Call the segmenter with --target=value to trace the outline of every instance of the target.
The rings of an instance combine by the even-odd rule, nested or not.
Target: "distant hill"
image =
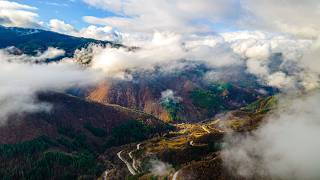
[[[109,41],[103,41],[92,39],[83,38],[70,36],[50,31],[43,30],[37,29],[32,29],[12,27],[8,27],[0,26],[0,49],[8,47],[13,46],[20,49],[24,54],[34,55],[38,51],[45,51],[49,47],[53,47],[62,49],[66,51],[66,56],[68,57],[72,56],[75,50],[80,48],[85,47],[91,43],[101,44],[105,45],[110,44],[111,46],[118,47],[122,45],[111,42]]]

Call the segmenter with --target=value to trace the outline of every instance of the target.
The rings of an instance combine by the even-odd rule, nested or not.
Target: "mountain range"
[[[205,75],[214,70],[201,63],[195,63],[178,71],[163,73],[161,66],[151,71],[141,71],[131,72],[133,80],[106,80],[97,85],[82,89],[71,89],[66,92],[57,92],[53,91],[38,93],[37,97],[38,101],[52,104],[53,108],[50,112],[40,112],[17,114],[11,115],[5,125],[0,126],[0,176],[4,179],[136,179],[181,179],[188,176],[199,179],[210,179],[207,177],[218,177],[215,179],[241,179],[224,169],[221,159],[220,151],[223,146],[223,138],[228,133],[228,129],[241,133],[247,133],[256,128],[268,111],[277,105],[274,95],[278,90],[267,86],[260,85],[255,77],[247,73],[242,69],[223,69],[222,71],[239,72],[230,77],[225,77],[218,81],[206,81]],[[55,47],[66,51],[65,57],[72,57],[76,49],[84,48],[91,44],[109,45],[115,48],[125,46],[112,42],[74,37],[37,29],[9,28],[0,26],[0,48],[15,47],[25,54],[34,55],[38,52],[43,52],[49,47]],[[163,172],[154,172],[154,166],[161,166]]]
[[[19,49],[22,53],[30,55],[35,55],[38,51],[42,52],[48,49],[48,47],[53,47],[65,50],[66,54],[64,55],[67,57],[72,57],[75,50],[80,49],[86,47],[91,43],[99,44],[104,45],[109,45],[117,47],[122,45],[107,41],[103,41],[92,39],[82,38],[70,36],[50,31],[39,29],[33,29],[13,27],[5,27],[0,25],[0,48],[5,48],[13,46]]]

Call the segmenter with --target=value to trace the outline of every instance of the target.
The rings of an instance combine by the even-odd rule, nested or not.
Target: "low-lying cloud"
[[[212,67],[219,67],[242,64],[242,62],[237,55],[232,53],[232,49],[220,42],[221,38],[217,36],[211,36],[203,40],[196,37],[188,37],[188,39],[176,33],[164,33],[156,32],[151,38],[143,41],[138,48],[130,50],[126,48],[117,48],[107,47],[99,50],[95,49],[96,54],[93,55],[91,65],[94,68],[102,68],[108,74],[112,74],[120,71],[136,69],[152,69],[158,65],[169,64],[167,69],[174,69],[179,66],[177,62],[182,60],[203,62]]]
[[[22,53],[21,52],[20,50],[14,47],[9,47],[5,49],[0,49],[0,55],[3,59],[4,61],[13,62],[21,62],[30,63],[43,62],[43,61],[61,57],[65,55],[65,51],[63,49],[53,48],[55,47],[50,47],[46,50],[43,52],[36,52],[38,53],[34,56],[27,55]],[[16,55],[11,55],[14,54]]]
[[[181,101],[182,101],[182,97],[176,95],[176,94],[173,90],[169,89],[166,90],[161,92],[161,101],[164,102],[172,101],[178,103]]]
[[[51,105],[46,103],[37,101],[36,94],[40,92],[55,91],[63,91],[69,88],[76,87],[83,87],[98,82],[102,75],[97,71],[86,69],[75,63],[71,60],[61,60],[60,62],[44,63],[38,62],[50,58],[54,58],[62,55],[64,51],[53,48],[49,48],[48,50],[35,56],[21,55],[15,55],[9,54],[3,50],[0,51],[0,87],[1,85],[0,94],[0,123],[5,123],[9,115],[40,111],[46,111],[50,110]]]
[[[149,170],[153,175],[160,176],[166,176],[173,172],[174,170],[172,166],[172,165],[169,164],[158,160],[151,160],[150,162],[150,166],[151,166]]]
[[[175,33],[163,32],[155,32],[152,37],[147,37],[133,41],[131,38],[128,42],[134,42],[139,45],[138,48],[129,49],[125,47],[121,48],[117,48],[96,46],[89,46],[89,48],[80,50],[76,52],[75,56],[82,61],[89,62],[92,68],[97,69],[103,69],[108,76],[116,76],[127,75],[127,72],[138,70],[152,70],[158,66],[166,66],[165,71],[172,72],[185,68],[182,62],[191,64],[196,62],[200,64],[205,64],[208,68],[219,69],[234,67],[240,67],[246,69],[247,73],[251,74],[257,77],[263,85],[275,87],[286,91],[289,89],[300,89],[309,90],[317,86],[319,82],[319,69],[312,67],[317,65],[318,61],[309,61],[312,63],[307,63],[308,58],[303,55],[306,53],[310,56],[315,56],[309,52],[312,48],[313,40],[299,39],[290,36],[273,34],[256,31],[252,32],[244,31],[240,32],[225,33],[214,35],[203,36],[191,35],[184,35]],[[204,78],[209,79],[218,79],[210,76],[218,73],[210,73]]]
[[[309,90],[319,83],[319,76],[320,71],[315,69],[310,66],[306,59],[305,54],[309,52],[314,42],[313,40],[303,39],[299,39],[289,36],[258,32],[251,32],[245,31],[243,32],[223,33],[222,35],[226,41],[230,43],[234,52],[246,60],[246,65],[248,72],[255,75],[264,81],[267,85],[283,89],[304,89]],[[315,65],[320,63],[315,59],[310,60]]]
[[[291,96],[280,99],[279,109],[267,118],[264,125],[250,135],[238,136],[231,138],[231,147],[223,152],[223,156],[226,167],[234,173],[242,176],[251,178],[266,177],[270,177],[274,179],[319,179],[320,175],[320,159],[318,153],[320,149],[320,144],[317,139],[320,135],[320,115],[318,108],[320,97],[320,92],[317,90],[311,94],[299,96]],[[230,139],[227,141],[230,143]]]

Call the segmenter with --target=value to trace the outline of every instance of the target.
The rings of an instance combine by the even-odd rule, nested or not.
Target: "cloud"
[[[52,59],[63,56],[65,53],[65,51],[64,50],[51,47],[50,46],[47,50],[42,53],[38,53],[38,56],[36,56],[37,59],[42,60],[48,59]]]
[[[81,29],[78,34],[80,35],[77,35],[83,37],[87,38],[91,38],[101,40],[110,40],[115,41],[117,40],[114,33],[113,28],[110,26],[99,27],[92,25],[89,26]]]
[[[285,90],[299,88],[309,89],[316,86],[318,82],[317,76],[320,71],[314,69],[319,67],[314,59],[306,64],[308,58],[304,58],[304,53],[312,46],[313,40],[309,37],[316,37],[314,33],[307,34],[301,28],[316,28],[317,11],[313,8],[318,7],[318,1],[308,0],[305,4],[298,1],[262,1],[261,3],[251,0],[235,1],[231,0],[223,1],[213,1],[205,0],[184,2],[179,0],[170,1],[160,0],[149,2],[139,0],[95,1],[84,1],[92,6],[113,12],[117,15],[103,18],[88,16],[82,17],[87,23],[111,26],[120,31],[122,43],[142,47],[134,52],[128,52],[124,50],[107,50],[94,57],[94,66],[103,66],[112,71],[117,71],[121,68],[148,68],[157,64],[184,59],[189,60],[200,60],[213,67],[223,67],[229,65],[245,65],[248,72],[255,75],[266,85],[270,85]],[[246,27],[272,31],[272,33],[257,30],[253,31],[239,31],[216,34],[212,31],[217,23],[222,23],[227,26],[232,23],[239,27]],[[311,11],[309,20],[304,21],[308,16],[301,17],[295,11],[301,7],[301,12]],[[167,39],[166,45],[156,44],[158,39]],[[285,29],[277,26],[277,23],[286,24],[289,28]],[[292,24],[298,28],[290,28]],[[126,59],[131,59],[128,63]]]
[[[302,62],[303,61],[307,67],[316,72],[320,72],[320,65],[319,67],[320,59],[320,36],[317,41],[312,45],[311,49],[310,49],[304,54]]]
[[[55,19],[51,19],[49,22],[49,26],[51,30],[57,32],[65,34],[72,34],[77,33],[75,28],[72,25],[68,24],[61,20]]]
[[[229,73],[226,68],[237,70],[245,68],[247,72],[254,75],[261,80],[260,82],[264,85],[276,87],[285,91],[289,89],[311,89],[317,87],[319,83],[319,76],[320,71],[314,70],[307,66],[304,55],[312,45],[313,40],[297,39],[290,36],[278,35],[256,31],[255,32],[243,31],[243,32],[221,33],[223,34],[201,36],[197,35],[182,35],[177,33],[167,32],[155,32],[151,38],[147,36],[139,39],[128,37],[122,37],[124,41],[140,48],[129,50],[125,48],[99,47],[89,47],[88,50],[77,51],[77,54],[86,54],[86,56],[79,56],[80,59],[84,57],[85,61],[90,63],[91,67],[103,69],[108,76],[113,76],[116,74],[128,75],[127,70],[131,71],[152,70],[158,66],[163,66],[162,70],[169,72],[176,70],[182,70],[187,64],[191,65],[196,62],[205,65],[213,70],[205,76],[205,80],[214,79],[218,81],[217,77],[223,79],[224,74],[229,77],[236,77],[235,74],[240,75],[237,77],[246,77],[245,71]],[[217,69],[224,69],[225,73],[224,72]],[[210,75],[216,77],[209,77]]]
[[[37,8],[15,2],[14,2],[2,0],[0,2],[0,25],[12,27],[25,27],[40,28],[42,25],[42,21],[41,23],[38,19],[38,14],[33,11],[38,9]]]
[[[182,99],[182,98],[178,96],[175,95],[175,92],[170,89],[168,89],[162,92],[161,93],[161,101],[164,102],[172,101],[177,103],[183,100]]]
[[[115,36],[114,32],[112,27],[109,26],[99,27],[92,25],[89,26],[85,28],[78,30],[70,24],[68,24],[61,20],[55,19],[51,19],[48,25],[49,25],[50,30],[53,31],[60,33],[78,37],[90,38],[94,39],[103,40],[116,40],[114,36]]]
[[[270,31],[270,30],[291,33],[299,36],[313,38],[318,37],[320,30],[320,22],[317,17],[320,15],[319,11],[320,3],[318,0],[307,0],[303,1],[297,0],[284,0],[280,1],[276,0],[264,0],[260,1],[252,0],[244,0],[245,7],[247,11],[249,11],[252,16],[250,19],[251,22],[243,22],[245,23],[250,26],[250,25],[256,28],[263,28]]]
[[[129,72],[148,70],[153,70],[157,67],[163,67],[160,71],[167,72],[172,72],[177,70],[181,70],[195,63],[206,65],[211,71],[205,75],[204,79],[211,81],[221,81],[216,78],[224,79],[241,78],[248,77],[248,73],[257,77],[263,85],[272,86],[280,89],[284,91],[298,89],[310,90],[319,86],[319,75],[320,71],[315,68],[316,61],[309,60],[313,62],[308,66],[304,53],[311,54],[310,49],[314,41],[306,39],[297,39],[291,36],[267,33],[259,31],[240,31],[213,35],[185,35],[169,32],[155,32],[152,37],[146,36],[137,38],[130,36],[126,37],[122,35],[123,41],[127,44],[139,47],[135,49],[105,47],[97,46],[91,46],[88,48],[77,51],[75,56],[82,62],[89,63],[92,68],[103,69],[107,76],[115,76],[130,80],[132,77]],[[312,69],[312,63],[315,67]],[[246,73],[243,69],[247,69]]]
[[[270,74],[267,78],[267,83],[270,87],[271,86],[279,88],[286,87],[286,88],[290,88],[294,87],[294,81],[290,76],[288,77],[285,73],[281,72],[275,72],[277,73]]]
[[[310,89],[312,85],[314,88],[320,79],[315,77],[320,73],[319,69],[312,68],[306,59],[306,55],[312,48],[314,40],[297,38],[291,36],[278,34],[266,33],[259,31],[240,31],[238,32],[224,33],[220,34],[224,37],[225,41],[229,43],[234,53],[235,53],[242,57],[246,61],[247,71],[255,75],[264,81],[266,85],[273,86],[284,90],[293,89]],[[315,67],[318,62],[315,58],[308,58],[310,62],[312,62]]]
[[[0,93],[0,122],[1,124],[5,123],[8,117],[13,114],[17,114],[41,111],[49,111],[52,105],[42,102],[37,101],[36,94],[40,92],[55,91],[63,91],[69,88],[76,87],[82,87],[93,84],[99,81],[102,76],[98,71],[94,71],[89,69],[85,69],[71,60],[63,60],[59,62],[48,63],[34,62],[34,60],[43,60],[47,58],[53,58],[63,54],[64,51],[53,48],[49,48],[48,50],[34,57],[25,55],[15,55],[9,54],[4,50],[0,50],[0,56],[1,60],[0,65],[0,84],[1,88]]]
[[[65,52],[64,50],[51,47],[50,47],[45,51],[41,53],[42,52],[38,52],[37,55],[33,56],[30,56],[25,54],[15,55],[11,55],[10,51],[18,51],[19,53],[19,49],[17,49],[14,47],[8,47],[8,48],[0,50],[0,55],[5,58],[6,61],[13,62],[26,62],[33,63],[45,61],[45,60],[50,59],[58,58],[59,57],[64,56]]]
[[[283,32],[293,34],[302,37],[314,38],[318,37],[320,31],[318,18],[320,2],[316,0],[308,0],[304,1],[294,0],[284,0],[279,2],[278,0],[264,0],[260,1],[250,0],[191,0],[186,3],[182,0],[174,0],[170,1],[162,0],[156,0],[151,2],[140,0],[117,0],[113,1],[107,0],[84,0],[84,2],[94,7],[115,13],[116,15],[104,18],[88,16],[84,17],[85,21],[93,24],[108,25],[118,29],[123,32],[147,32],[151,33],[155,30],[160,31],[170,31],[178,33],[187,33],[212,32],[212,29],[219,28],[219,23],[229,26],[241,29],[262,30],[273,32]]]
[[[153,33],[154,30],[161,31],[170,31],[178,33],[191,32],[206,32],[211,31],[208,25],[212,23],[221,22],[221,20],[229,19],[230,20],[238,18],[239,12],[237,7],[240,3],[235,0],[218,0],[214,1],[208,0],[191,0],[186,3],[182,0],[175,0],[171,1],[161,0],[148,1],[138,0],[118,0],[114,1],[104,0],[85,0],[86,3],[92,6],[114,12],[119,15],[103,18],[94,17],[90,16],[84,17],[85,21],[93,24],[108,25],[118,29],[123,32],[144,32]]]
[[[120,0],[84,0],[84,2],[94,7],[100,8],[102,9],[111,11],[116,12],[120,12],[121,10],[122,5],[122,1]]]
[[[160,176],[164,176],[168,175],[174,171],[173,167],[170,164],[162,162],[163,161],[155,160],[151,160],[150,163],[151,168],[149,170],[153,175]]]
[[[51,2],[43,2],[46,4],[51,6],[64,7],[69,7],[69,4],[65,3],[61,3]]]
[[[36,10],[37,8],[30,6],[22,4],[16,3],[17,2],[12,2],[4,0],[1,0],[0,2],[0,6],[1,8],[10,9],[19,9],[32,10]]]
[[[167,64],[167,71],[181,67],[178,62],[183,60],[191,62],[195,61],[200,63],[204,63],[211,67],[222,67],[232,65],[238,65],[242,63],[237,56],[232,53],[232,50],[223,44],[218,42],[222,40],[213,36],[206,38],[202,40],[195,37],[186,38],[178,34],[172,33],[164,33],[156,32],[151,39],[143,40],[143,42],[139,48],[133,50],[129,50],[126,48],[114,48],[108,47],[104,48],[93,55],[91,65],[94,68],[102,68],[108,75],[127,70],[152,70],[157,66]],[[212,42],[216,40],[216,44]]]
[[[320,175],[319,171],[320,161],[318,154],[320,147],[320,143],[316,139],[320,134],[320,114],[318,110],[320,99],[320,94],[318,90],[310,94],[301,96],[296,95],[287,97],[280,98],[280,108],[265,120],[266,124],[263,125],[251,135],[242,136],[236,136],[231,139],[231,148],[224,151],[223,156],[225,164],[229,169],[245,177],[270,177],[273,179],[319,179]]]

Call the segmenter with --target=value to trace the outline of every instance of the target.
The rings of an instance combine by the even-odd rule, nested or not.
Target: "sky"
[[[18,0],[12,1],[4,0],[0,0],[0,24],[6,26],[12,26],[47,29],[58,32],[75,36],[87,37],[104,40],[113,40],[115,32],[127,35],[152,34],[156,31],[168,31],[183,34],[209,34],[247,30],[252,31],[256,30],[277,33],[290,34],[299,37],[304,37],[314,39],[318,38],[320,23],[317,18],[320,14],[320,2],[316,0],[298,1],[300,0],[284,0],[280,1],[272,0],[267,1],[241,0],[159,0],[148,1],[144,0],[31,0]]]
[[[129,18],[135,21],[137,28],[143,26],[141,23],[151,23],[149,30],[155,31],[159,28],[153,26],[156,21],[161,21],[161,30],[166,29],[171,30],[170,26],[176,24],[175,26],[184,28],[183,21],[191,21],[190,25],[201,25],[205,24],[206,28],[202,33],[222,32],[239,30],[240,28],[235,26],[231,23],[238,18],[234,14],[229,16],[222,21],[218,20],[213,20],[211,17],[207,18],[205,14],[198,13],[202,15],[194,19],[186,17],[182,14],[179,15],[174,13],[173,9],[175,5],[171,7],[169,1],[144,1],[138,1],[134,2],[121,0],[46,0],[16,0],[14,1],[0,0],[0,11],[9,11],[0,13],[0,17],[0,24],[6,26],[33,28],[38,28],[50,30],[65,34],[76,36],[80,36],[104,40],[112,40],[113,36],[109,35],[116,31],[126,33],[125,26],[131,26],[131,22],[120,18]],[[198,11],[204,10],[210,16],[219,16],[224,12],[211,13],[202,5],[206,3],[206,0],[199,3],[191,2],[190,6],[183,7],[179,1],[181,13],[189,13],[193,6],[199,6]],[[233,6],[240,5],[238,0],[231,0],[220,7],[231,5]],[[135,19],[136,16],[140,16],[140,13],[146,13],[143,18],[139,18]],[[105,22],[109,17],[112,22]],[[163,5],[164,10],[158,11],[162,7]],[[150,11],[145,11],[142,9],[150,9]],[[11,22],[5,22],[9,18]],[[117,6],[122,7],[121,11]],[[166,19],[162,19],[162,14]],[[176,14],[178,18],[173,18]],[[8,8],[10,3],[12,6]],[[18,13],[16,11],[24,11]],[[127,22],[127,25],[122,25]],[[129,12],[131,8],[133,11]],[[192,13],[190,15],[197,15]],[[168,22],[167,24],[162,22]],[[159,4],[159,9],[157,7]]]
[[[82,20],[82,17],[88,15],[101,17],[113,15],[113,13],[95,8],[90,6],[81,0],[18,0],[15,2],[28,5],[39,8],[36,12],[39,14],[39,20],[45,22],[49,22],[51,18],[52,19],[60,19],[72,25],[78,29],[88,26],[88,25],[89,24]]]
[[[52,19],[58,19],[62,20],[78,29],[81,29],[91,24],[86,22],[81,17],[87,16],[106,17],[118,15],[108,10],[103,10],[89,5],[82,0],[17,0],[16,2],[23,4],[29,5],[38,8],[37,12],[39,15],[39,20],[44,22],[48,22]],[[227,26],[222,23],[216,23],[212,25],[212,29],[213,28],[217,31],[229,31],[237,29],[231,26]]]

